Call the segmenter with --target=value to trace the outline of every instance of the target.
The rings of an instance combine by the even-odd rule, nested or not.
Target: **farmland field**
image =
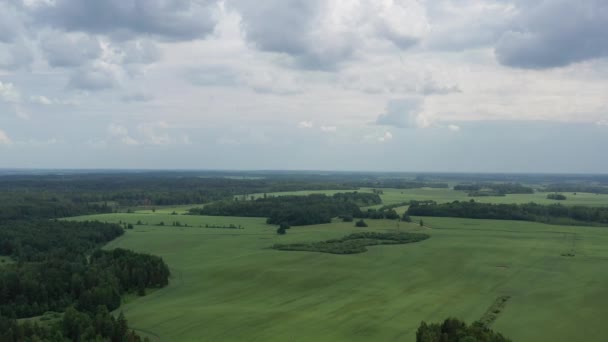
[[[481,318],[498,297],[510,296],[492,328],[517,341],[568,341],[584,336],[586,341],[603,341],[604,320],[608,315],[608,274],[604,271],[608,256],[608,231],[604,228],[557,226],[540,223],[424,217],[425,229],[414,224],[384,220],[367,220],[369,228],[355,228],[352,223],[335,222],[323,225],[292,227],[285,236],[276,235],[276,226],[267,225],[264,218],[245,218],[175,215],[169,209],[131,214],[107,214],[77,217],[71,219],[131,223],[142,223],[105,247],[110,248],[121,247],[162,256],[172,269],[172,278],[168,287],[130,301],[121,307],[132,326],[159,340],[260,341],[308,340],[411,341],[421,320],[439,321],[451,316],[471,321]],[[422,231],[431,235],[430,239],[413,244],[369,247],[367,252],[353,255],[338,255],[310,252],[277,251],[269,248],[275,243],[311,242],[341,237],[361,230],[383,232],[398,231]],[[445,189],[384,190],[384,204],[397,203],[410,199],[469,200],[464,193]],[[479,198],[479,201],[516,202],[543,201],[545,194]],[[597,205],[607,200],[608,196],[578,194],[569,204]],[[203,228],[207,225],[225,226],[230,224],[242,225],[243,230]],[[182,227],[170,226],[177,220]]]

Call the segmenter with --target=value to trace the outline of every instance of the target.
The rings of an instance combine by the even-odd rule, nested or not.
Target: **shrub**
[[[368,227],[367,223],[363,220],[362,219],[358,221],[357,221],[355,225],[357,227]]]

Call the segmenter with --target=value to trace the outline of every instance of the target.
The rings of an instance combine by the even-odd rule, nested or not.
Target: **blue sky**
[[[100,2],[69,0],[0,0],[0,167],[73,168],[304,169],[398,171],[557,172],[607,172],[608,163],[602,152],[608,144],[608,2],[600,0],[499,0],[398,0],[269,0],[258,2],[239,0],[112,0]]]

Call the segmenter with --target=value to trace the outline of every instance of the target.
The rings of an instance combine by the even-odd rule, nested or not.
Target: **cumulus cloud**
[[[72,67],[82,65],[90,60],[98,58],[102,54],[102,49],[99,40],[95,37],[83,34],[66,34],[58,32],[53,32],[42,37],[40,47],[46,57],[47,62],[54,67]]]
[[[0,129],[0,145],[11,145],[12,143],[12,141],[4,131]]]
[[[320,129],[323,132],[329,133],[333,133],[337,131],[337,127],[335,126],[321,126]]]
[[[383,136],[377,138],[379,139],[376,139],[380,142],[385,142],[391,140],[392,140],[393,136],[392,133],[387,131],[388,132],[385,132]]]
[[[115,123],[111,123],[107,129],[108,134],[112,140],[114,140],[126,145],[139,145],[138,141],[129,135],[129,130],[124,126]]]
[[[91,91],[97,91],[112,88],[117,85],[118,81],[116,73],[110,67],[102,67],[95,66],[91,67],[84,67],[73,71],[68,83],[68,87],[72,89]]]
[[[204,37],[212,31],[216,23],[213,15],[217,5],[217,1],[209,0],[126,0],[92,1],[70,0],[56,0],[51,2],[46,2],[30,8],[31,13],[38,25],[46,25],[59,29],[69,31],[108,35],[118,39],[128,39],[141,35],[151,35],[170,40],[190,40]]]
[[[309,69],[320,69],[331,70],[350,58],[363,46],[365,41],[382,40],[391,42],[396,46],[403,49],[411,47],[429,30],[429,26],[424,7],[419,1],[413,0],[396,1],[392,0],[375,1],[365,0],[342,1],[338,0],[276,0],[261,2],[253,2],[245,0],[233,0],[228,3],[241,14],[243,27],[247,38],[256,47],[264,51],[286,54],[294,58],[297,66]]]
[[[581,0],[577,1],[563,0],[529,2],[523,5],[514,21],[512,28],[503,34],[496,46],[495,51],[497,57],[501,64],[513,67],[538,69],[558,67],[595,58],[608,57],[608,3],[604,0]]]
[[[311,121],[302,121],[298,123],[298,128],[301,128],[308,129],[313,127],[313,122]]]
[[[453,124],[449,124],[447,127],[450,131],[455,132],[461,131],[460,130],[460,126]]]
[[[0,99],[7,102],[19,102],[21,99],[21,95],[20,93],[12,83],[4,83],[0,80]]]
[[[418,98],[406,98],[402,99],[394,100],[389,101],[385,112],[379,115],[376,120],[376,125],[391,126],[401,128],[416,127],[424,124],[420,122],[422,100]]]

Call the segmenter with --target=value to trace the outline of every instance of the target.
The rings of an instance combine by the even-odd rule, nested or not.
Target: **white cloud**
[[[335,126],[321,126],[320,129],[321,131],[329,133],[332,133],[337,131],[337,127]]]
[[[4,83],[0,80],[0,97],[3,101],[15,103],[21,101],[21,95],[19,91],[18,91],[12,83]]]
[[[12,143],[12,141],[8,136],[3,130],[0,130],[0,145],[11,145]]]
[[[608,126],[608,120],[603,119],[598,121],[597,120],[596,125],[601,126]]]
[[[302,121],[298,123],[298,128],[301,128],[308,129],[313,127],[313,122],[311,121]]]
[[[129,131],[127,127],[118,124],[112,123],[108,126],[107,131],[109,135],[113,140],[121,142],[122,144],[134,146],[134,145],[138,145],[141,143],[129,135]]]
[[[388,132],[385,132],[383,136],[377,138],[379,139],[376,139],[380,142],[385,142],[393,139],[393,137],[392,133],[387,131]]]
[[[450,131],[456,132],[460,131],[460,126],[452,124],[450,124],[447,126]]]
[[[49,105],[53,104],[53,101],[48,98],[49,97],[43,96],[30,96],[30,102],[45,105]]]

